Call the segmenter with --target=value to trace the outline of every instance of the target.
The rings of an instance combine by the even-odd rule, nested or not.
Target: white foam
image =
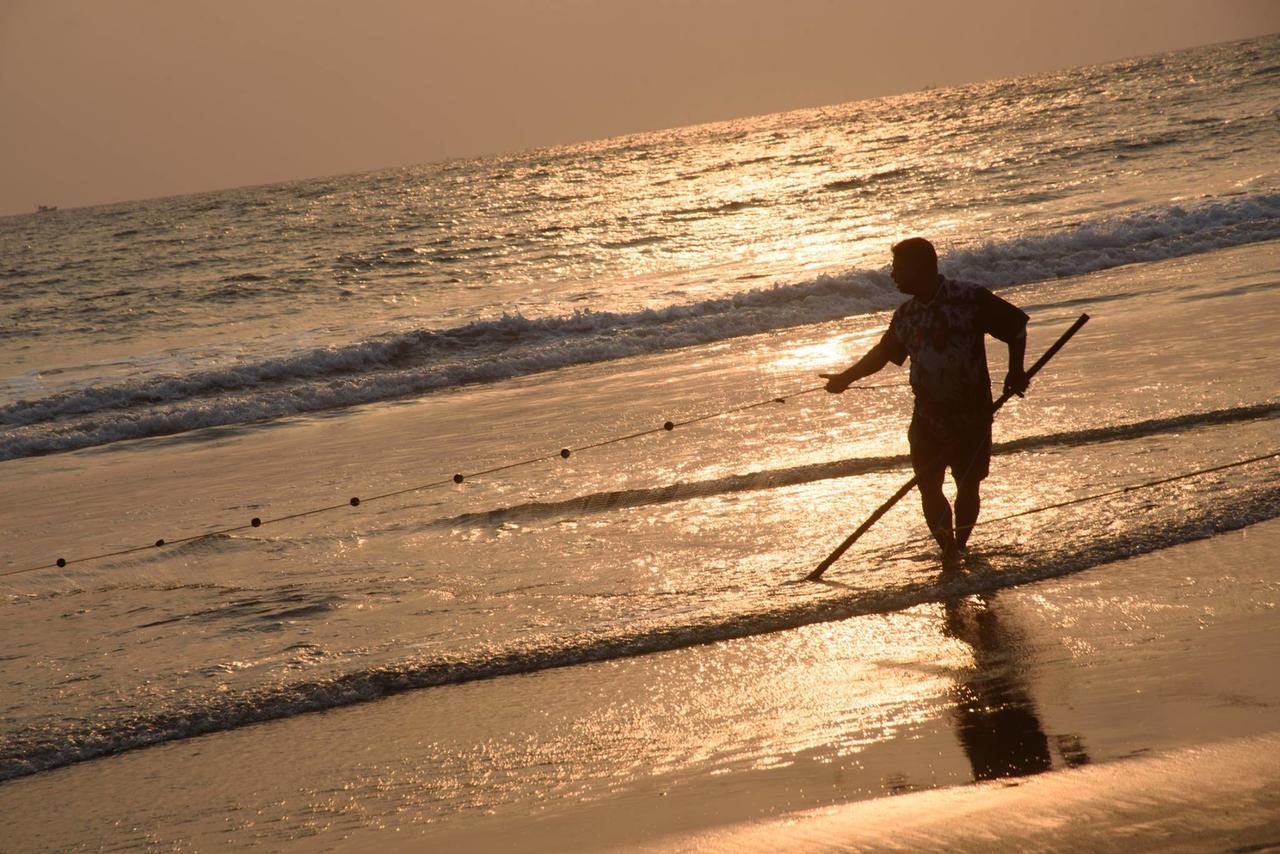
[[[1126,264],[1184,256],[1242,244],[1280,239],[1280,193],[1258,193],[1229,198],[1204,200],[1191,204],[1166,206],[1089,220],[1068,229],[950,252],[942,261],[942,269],[951,276],[990,286],[1000,286],[1089,273]]]

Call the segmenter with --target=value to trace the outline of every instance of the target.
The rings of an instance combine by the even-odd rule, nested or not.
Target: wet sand
[[[1233,740],[1031,778],[987,783],[974,787],[944,789],[854,804],[846,807],[800,812],[772,821],[740,825],[656,841],[635,850],[767,852],[782,850],[827,851],[959,851],[995,850],[1132,851],[1274,851],[1280,844],[1280,737],[1273,735]]]
[[[1280,546],[1280,520],[1066,576],[993,593],[724,643],[404,694],[385,701],[236,730],[73,766],[0,785],[13,850],[145,846],[203,848],[254,843],[310,849],[565,850],[652,845],[658,848],[971,847],[1008,843],[1092,847],[1100,828],[1156,827],[1126,836],[1125,847],[1228,846],[1237,831],[1260,839],[1274,823],[1274,762],[1280,689],[1273,665],[1280,646],[1274,554]],[[1090,827],[1071,827],[1069,802],[1090,816]]]

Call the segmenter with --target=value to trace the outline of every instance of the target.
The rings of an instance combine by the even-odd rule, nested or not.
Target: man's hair
[[[936,272],[937,268],[937,253],[931,242],[924,238],[914,237],[898,242],[892,246],[892,252],[895,258],[928,265]]]

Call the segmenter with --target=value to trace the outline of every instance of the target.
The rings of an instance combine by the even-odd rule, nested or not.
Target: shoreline
[[[885,796],[923,792],[922,811],[939,801],[996,814],[1007,801],[980,792],[1018,780],[1031,792],[1055,792],[1070,784],[1034,783],[1086,765],[1103,780],[1123,781],[1128,757],[1192,750],[1241,739],[1273,739],[1280,687],[1269,675],[1277,651],[1277,589],[1265,558],[1280,546],[1280,520],[991,594],[722,643],[411,693],[378,702],[189,739],[0,784],[0,806],[19,819],[13,837],[19,850],[66,846],[76,839],[129,840],[204,846],[221,839],[316,848],[456,846],[479,851],[651,845],[662,851],[701,847],[708,833],[762,847],[808,848],[809,837],[790,835],[797,822],[833,845],[845,818],[886,802],[911,813],[913,801]],[[483,780],[489,782],[448,810],[440,798]],[[1229,743],[1220,762],[1224,779],[1243,769]],[[920,833],[937,833],[917,811]],[[995,781],[975,787],[962,784],[985,776]]]
[[[50,751],[28,752],[18,760],[0,746],[0,783],[135,751],[310,715],[335,712],[418,692],[653,655],[677,653],[711,644],[752,639],[864,617],[884,616],[920,607],[935,607],[957,596],[985,595],[1085,573],[1114,563],[1159,553],[1279,520],[1280,489],[1257,493],[1255,511],[1242,517],[1231,511],[1207,511],[1175,528],[1161,527],[1160,536],[1168,545],[1156,545],[1155,539],[1092,544],[1085,550],[1056,554],[1057,562],[1022,567],[1017,575],[1008,575],[1007,568],[979,556],[967,571],[953,579],[940,578],[938,586],[919,585],[881,593],[866,601],[858,598],[814,604],[801,612],[786,608],[773,613],[731,616],[682,628],[680,633],[656,628],[647,635],[600,636],[586,647],[570,651],[554,645],[509,651],[491,660],[439,659],[354,672],[331,682],[242,694],[227,693],[222,704],[196,711],[179,710],[134,722],[134,736],[115,734],[116,743],[97,747],[93,730],[63,734],[79,745],[80,754],[69,760]],[[835,576],[820,583],[842,587]],[[9,735],[10,742],[25,735],[20,731]]]

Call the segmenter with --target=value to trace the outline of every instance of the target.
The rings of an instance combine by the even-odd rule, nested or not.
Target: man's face
[[[912,258],[901,258],[894,256],[892,264],[891,275],[901,293],[913,295],[927,291],[928,287],[936,280],[936,275],[929,265]]]

